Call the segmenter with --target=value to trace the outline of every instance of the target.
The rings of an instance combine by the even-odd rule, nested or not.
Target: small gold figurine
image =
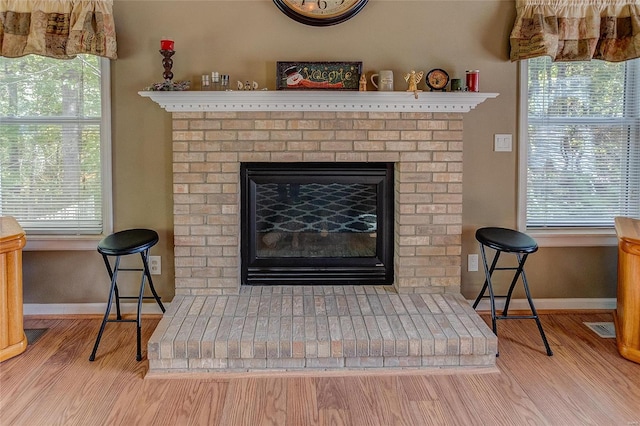
[[[424,71],[417,72],[411,69],[410,73],[405,74],[404,79],[408,83],[408,87],[407,91],[417,93],[422,91],[417,88],[417,86],[424,74]]]
[[[367,89],[367,81],[366,76],[364,73],[360,76],[359,83],[359,91],[366,91]]]

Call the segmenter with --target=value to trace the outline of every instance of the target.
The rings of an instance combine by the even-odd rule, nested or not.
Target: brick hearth
[[[363,286],[289,286],[255,287],[244,286],[238,295],[204,296],[176,296],[149,343],[148,355],[151,371],[156,373],[175,372],[256,371],[268,369],[290,370],[325,370],[436,367],[489,367],[495,365],[497,338],[460,294],[398,294],[385,287]]]
[[[479,94],[426,94],[440,100],[438,104],[414,100],[413,94],[355,94],[354,98],[369,100],[367,105],[348,101],[320,103],[290,101],[300,94],[267,94],[277,100],[273,106],[268,100],[256,105],[261,94],[221,94],[221,98],[201,93],[181,102],[181,94],[153,95],[158,103],[173,112],[174,225],[176,296],[149,343],[151,371],[284,368],[288,369],[365,367],[495,365],[496,339],[459,293],[461,271],[463,112],[455,103],[462,97],[475,97]],[[240,164],[246,162],[395,162],[395,192],[394,285],[386,287],[301,287],[297,286],[247,287],[240,284]],[[377,96],[396,102],[376,105]],[[307,97],[339,96],[307,93]]]

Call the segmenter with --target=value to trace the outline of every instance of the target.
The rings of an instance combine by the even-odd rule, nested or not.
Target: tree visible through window
[[[60,60],[33,55],[20,58],[0,58],[0,215],[14,216],[28,233],[41,234],[64,234],[77,235],[102,233],[103,213],[101,158],[102,99],[101,92],[101,60],[98,56],[81,55],[71,60]]]
[[[576,62],[552,62],[547,56],[527,60],[527,72],[526,209],[526,229],[586,227],[612,227],[614,216],[640,216],[640,64],[638,60],[616,63],[600,61]]]

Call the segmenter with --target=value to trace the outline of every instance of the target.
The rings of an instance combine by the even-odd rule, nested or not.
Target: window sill
[[[610,228],[586,229],[568,229],[550,230],[528,229],[523,231],[535,239],[540,247],[583,247],[606,246],[617,246],[618,242],[614,227]]]
[[[106,236],[104,235],[70,236],[57,235],[26,235],[27,241],[23,251],[93,251],[97,249],[98,242]]]

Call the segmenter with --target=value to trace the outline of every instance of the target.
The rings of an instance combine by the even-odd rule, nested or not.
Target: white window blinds
[[[611,227],[615,216],[640,217],[640,60],[617,63],[600,61],[552,63],[548,56],[527,60],[528,101],[527,106],[527,195],[526,220],[527,228]]]
[[[101,163],[101,84],[100,57],[84,55],[65,61],[33,55],[16,59],[0,58],[0,215],[15,217],[27,233],[77,235],[101,233],[103,224]]]

